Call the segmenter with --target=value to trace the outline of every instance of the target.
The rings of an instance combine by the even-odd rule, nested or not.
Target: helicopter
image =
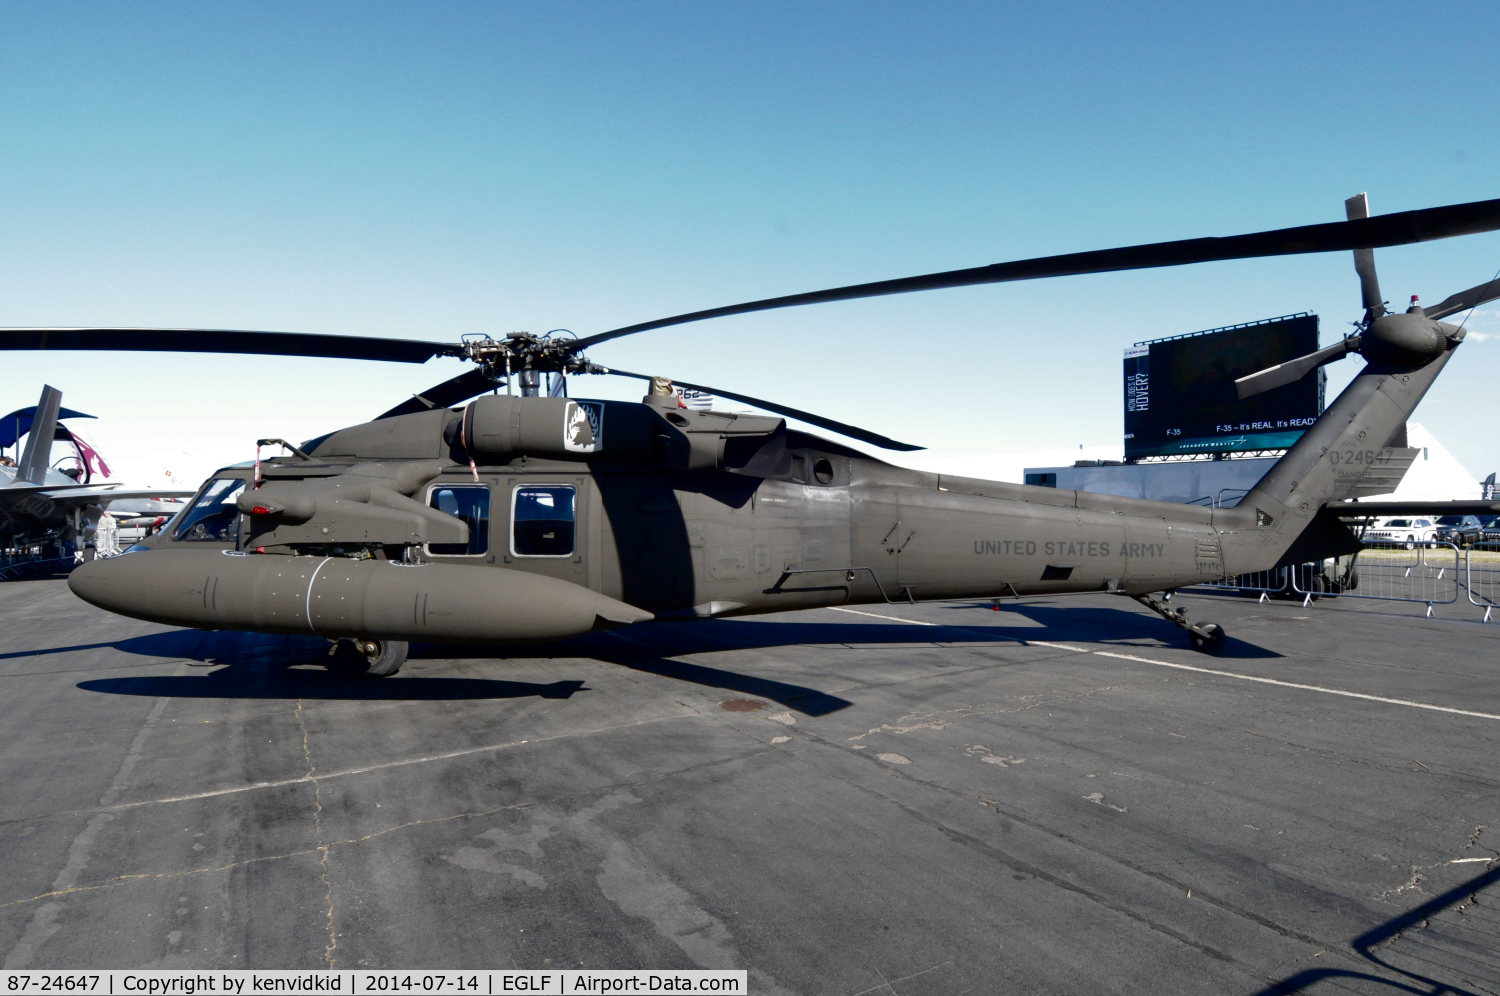
[[[1364,194],[1346,201],[1346,221],[1222,238],[1195,239],[1039,258],[765,299],[639,323],[580,338],[549,335],[469,336],[456,343],[232,330],[85,328],[0,330],[0,348],[209,352],[331,357],[417,363],[439,356],[464,358],[474,367],[364,422],[299,444],[264,438],[286,454],[216,472],[158,535],[117,557],[84,563],[68,580],[78,597],[114,613],[177,626],[320,636],[361,673],[379,678],[399,671],[412,641],[484,644],[553,640],[660,619],[708,618],[865,603],[1109,592],[1134,598],[1185,632],[1193,648],[1210,653],[1225,646],[1222,626],[1191,620],[1165,596],[1178,587],[1358,551],[1361,542],[1338,518],[1339,503],[1392,491],[1419,451],[1406,446],[1405,422],[1464,339],[1464,330],[1440,319],[1500,296],[1500,280],[1478,285],[1430,307],[1387,312],[1376,278],[1372,249],[1500,229],[1500,199],[1370,217]],[[1367,364],[1326,411],[1235,507],[1204,507],[964,478],[899,468],[841,443],[787,427],[790,417],[888,450],[921,448],[833,419],[703,384],[677,384],[773,413],[752,415],[686,408],[668,380],[597,365],[584,352],[595,345],[632,334],[731,315],[925,290],[1236,259],[1353,250],[1365,310],[1354,335],[1333,346],[1239,379],[1241,397],[1289,383],[1353,352]],[[650,382],[640,404],[543,395],[543,377],[609,373]]]

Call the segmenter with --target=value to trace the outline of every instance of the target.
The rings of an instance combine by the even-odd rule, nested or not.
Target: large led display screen
[[[1321,368],[1301,380],[1241,401],[1237,395],[1234,380],[1318,349],[1318,317],[1307,313],[1185,336],[1138,344],[1125,353],[1125,455],[1128,460],[1144,457],[1283,449],[1290,447],[1322,412],[1325,376]]]

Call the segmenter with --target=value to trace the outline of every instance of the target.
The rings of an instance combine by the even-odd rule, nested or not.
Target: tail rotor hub
[[[1450,348],[1450,337],[1442,324],[1427,318],[1419,307],[1402,314],[1387,314],[1375,319],[1358,338],[1357,348],[1368,361],[1407,368],[1418,367],[1434,359]]]

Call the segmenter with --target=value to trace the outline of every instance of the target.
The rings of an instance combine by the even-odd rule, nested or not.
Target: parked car
[[[1500,515],[1487,517],[1481,521],[1481,531],[1480,542],[1486,544],[1500,544]]]
[[[1438,542],[1452,543],[1459,546],[1469,546],[1479,542],[1483,533],[1483,526],[1479,518],[1473,515],[1450,515],[1440,517],[1436,520],[1437,526],[1435,537]]]
[[[1417,544],[1429,543],[1435,541],[1437,529],[1433,519],[1420,517],[1396,517],[1380,520],[1364,534],[1363,541],[1367,544],[1404,544],[1408,549]]]

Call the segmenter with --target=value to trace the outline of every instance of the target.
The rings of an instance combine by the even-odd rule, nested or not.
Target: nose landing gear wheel
[[[356,675],[375,678],[391,676],[398,672],[407,658],[409,645],[406,641],[380,640],[358,638],[350,641],[340,641],[333,652],[346,667],[348,672]]]

